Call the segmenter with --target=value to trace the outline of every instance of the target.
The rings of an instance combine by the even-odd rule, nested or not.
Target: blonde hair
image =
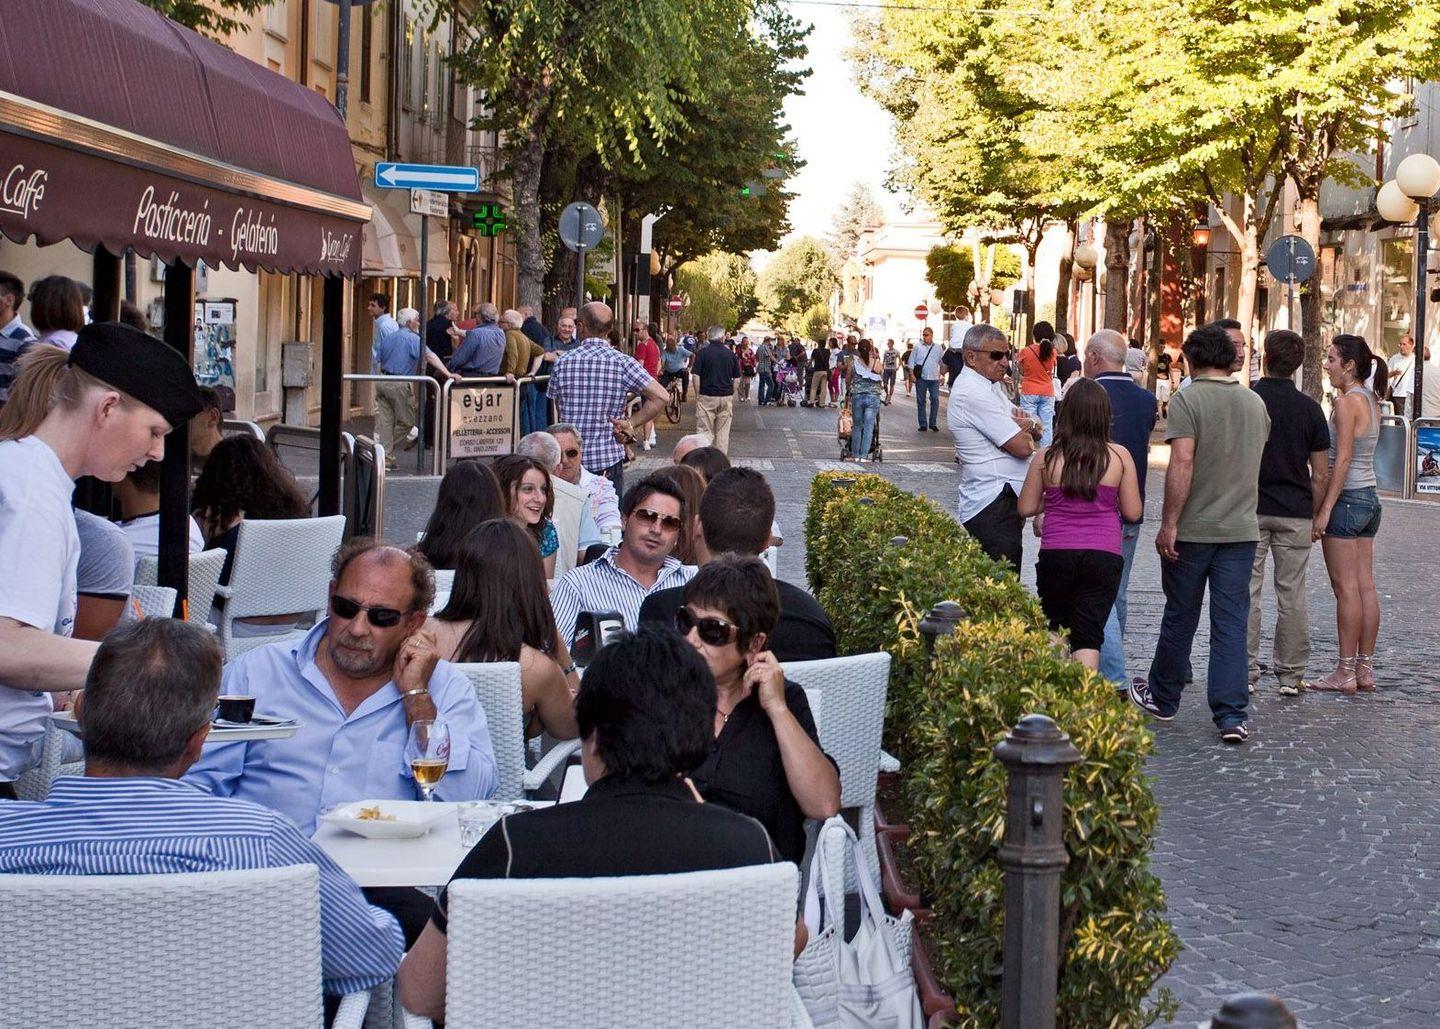
[[[0,441],[20,439],[34,434],[54,407],[70,410],[78,408],[87,394],[93,391],[108,391],[117,393],[123,405],[128,407],[139,403],[125,393],[117,390],[86,372],[68,365],[69,353],[62,349],[48,344],[38,343],[29,348],[16,362],[17,372],[11,386],[8,399],[0,410]]]

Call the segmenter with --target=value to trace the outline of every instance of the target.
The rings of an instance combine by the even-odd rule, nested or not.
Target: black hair
[[[1388,379],[1388,367],[1377,360],[1364,338],[1353,334],[1337,334],[1331,339],[1331,344],[1337,351],[1343,363],[1354,362],[1356,369],[1356,381],[1361,384],[1370,385],[1371,375],[1375,373],[1376,381],[1374,387],[1377,395],[1383,393]]]
[[[390,297],[384,293],[377,292],[370,295],[369,300],[375,302],[384,312],[389,312],[391,308],[391,304]]]
[[[525,526],[510,518],[495,518],[474,527],[461,540],[452,588],[447,603],[434,617],[443,621],[468,621],[472,623],[457,646],[453,660],[463,662],[516,662],[524,644],[546,653],[555,652],[556,629],[538,545]]]
[[[699,515],[705,544],[712,554],[735,553],[758,555],[768,544],[775,513],[774,495],[763,475],[754,469],[736,466],[721,472],[711,480],[700,500]]]
[[[670,497],[680,505],[680,516],[683,522],[686,516],[686,505],[684,493],[679,485],[672,479],[658,472],[652,472],[627,490],[621,504],[622,517],[628,518],[640,504],[653,495],[657,493]]]
[[[11,272],[0,271],[0,293],[11,297],[13,306],[18,309],[25,299],[25,283]]]
[[[491,468],[499,482],[507,513],[511,515],[510,506],[517,495],[527,473],[537,471],[543,475],[546,500],[541,519],[535,524],[525,526],[538,543],[543,536],[546,523],[553,517],[554,503],[554,492],[550,471],[541,462],[523,454],[506,454],[496,459]]]
[[[423,538],[417,547],[434,567],[448,570],[456,568],[462,540],[476,523],[504,517],[508,514],[508,501],[495,474],[489,466],[476,459],[460,460],[445,473],[439,488],[434,509],[426,525]]]
[[[721,473],[731,467],[730,459],[724,452],[714,446],[704,446],[691,451],[678,463],[692,468],[701,474],[707,483],[711,481]]]
[[[1236,346],[1224,328],[1214,323],[1192,330],[1184,342],[1183,352],[1192,370],[1217,369],[1228,371],[1233,367],[1236,357]]]
[[[643,625],[634,633],[621,633],[599,651],[585,671],[574,705],[580,737],[588,739],[594,733],[595,747],[609,777],[655,783],[671,782],[694,771],[706,760],[713,746],[717,686],[703,657],[673,630]]]
[[[250,435],[238,435],[221,440],[212,450],[192,492],[192,511],[197,515],[212,539],[239,517],[258,519],[290,519],[310,517],[310,504],[297,485],[293,475],[264,443]]]
[[[1109,467],[1110,455],[1109,440],[1112,411],[1108,391],[1093,379],[1079,378],[1070,388],[1056,418],[1054,441],[1045,454],[1045,472],[1052,481],[1051,470],[1056,458],[1063,458],[1059,484],[1065,496],[1089,501],[1095,498],[1097,488]]]
[[[65,276],[51,275],[40,279],[32,283],[29,293],[31,321],[38,332],[45,333],[60,330],[77,332],[85,326],[85,301],[78,282]]]
[[[737,627],[737,646],[743,650],[759,633],[772,634],[779,619],[779,598],[774,581],[764,563],[752,555],[726,554],[703,566],[684,588],[682,596],[684,604],[702,606],[719,611]]]
[[[1225,330],[1242,331],[1243,327],[1239,320],[1231,318],[1221,318],[1213,321],[1208,325]]]
[[[1264,341],[1264,368],[1270,375],[1289,378],[1303,362],[1304,346],[1302,337],[1296,332],[1286,329],[1275,329],[1266,334]]]
[[[1037,321],[1032,330],[1032,337],[1039,345],[1039,357],[1042,363],[1049,361],[1055,352],[1055,330],[1051,324],[1045,321]]]

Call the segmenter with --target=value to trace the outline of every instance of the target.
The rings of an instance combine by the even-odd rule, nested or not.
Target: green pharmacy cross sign
[[[494,203],[479,204],[473,215],[473,227],[481,237],[495,237],[505,232],[508,226],[505,214],[501,205]]]

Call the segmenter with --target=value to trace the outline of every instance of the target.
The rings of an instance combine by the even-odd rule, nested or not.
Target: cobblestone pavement
[[[1275,992],[1311,1027],[1440,1026],[1440,888],[1440,777],[1434,741],[1440,730],[1440,709],[1432,701],[1437,665],[1431,649],[1439,607],[1429,561],[1418,556],[1440,529],[1440,512],[1423,504],[1386,501],[1376,560],[1384,613],[1377,658],[1378,694],[1361,698],[1277,695],[1273,680],[1263,682],[1252,706],[1251,741],[1238,749],[1219,745],[1202,690],[1209,635],[1204,617],[1193,655],[1200,681],[1188,690],[1176,721],[1157,727],[1157,752],[1150,766],[1163,815],[1153,863],[1168,893],[1170,915],[1186,947],[1165,981],[1182,1005],[1175,1025],[1192,1026],[1211,1016],[1225,997],[1251,988]],[[782,578],[803,583],[802,523],[810,479],[816,471],[838,466],[833,411],[756,408],[738,403],[731,457],[765,472],[777,494],[779,522],[788,534],[779,560]],[[917,433],[913,404],[901,396],[881,414],[885,462],[870,469],[953,510],[956,473],[948,433]],[[1165,447],[1153,450],[1147,517],[1130,588],[1129,671],[1145,674],[1164,607],[1153,535],[1162,490]],[[1313,553],[1309,586],[1313,674],[1326,672],[1335,658],[1333,603],[1318,546]],[[387,536],[413,539],[433,500],[434,480],[393,478],[387,494]],[[659,448],[642,456],[631,474],[664,464],[675,438],[691,429],[694,407],[687,407],[680,427],[661,427]],[[1027,535],[1025,580],[1032,584],[1037,541]],[[1273,617],[1273,602],[1266,592],[1265,624]]]

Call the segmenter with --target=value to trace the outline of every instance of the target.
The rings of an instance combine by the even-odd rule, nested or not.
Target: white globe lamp
[[[1389,180],[1377,192],[1376,202],[1377,210],[1386,221],[1399,224],[1412,222],[1419,210],[1419,205],[1406,194],[1395,180]]]
[[[1087,243],[1079,246],[1075,249],[1073,257],[1074,263],[1082,269],[1091,270],[1095,268],[1099,259],[1098,250],[1092,245]]]
[[[1440,191],[1440,162],[1428,154],[1418,153],[1407,156],[1402,160],[1396,170],[1395,181],[1399,188],[1407,197],[1418,200],[1429,199]]]

